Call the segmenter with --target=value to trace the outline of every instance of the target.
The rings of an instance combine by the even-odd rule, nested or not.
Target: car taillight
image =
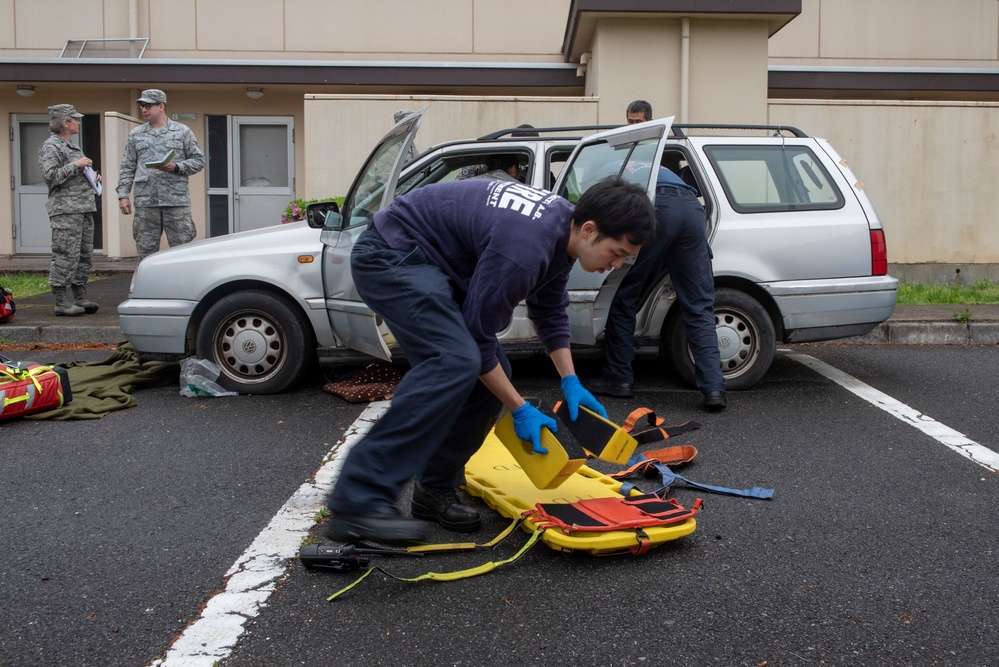
[[[888,266],[885,236],[883,230],[870,230],[870,234],[872,265],[872,275],[887,275],[888,271]]]

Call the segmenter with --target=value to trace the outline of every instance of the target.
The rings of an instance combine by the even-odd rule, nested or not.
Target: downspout
[[[128,17],[129,31],[128,36],[130,39],[134,39],[138,38],[138,0],[129,0],[128,5]],[[130,43],[130,53],[133,58],[137,56],[137,45],[134,43]]]
[[[679,123],[687,123],[689,114],[689,86],[690,64],[690,21],[688,17],[683,17],[681,24],[681,52],[680,75],[680,98]]]

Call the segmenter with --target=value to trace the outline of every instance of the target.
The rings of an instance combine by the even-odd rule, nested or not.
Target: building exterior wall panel
[[[999,132],[995,122],[999,103],[865,102],[782,100],[769,102],[769,122],[797,126],[810,134],[828,139],[863,183],[885,226],[890,263],[999,264],[999,190],[995,184],[999,166]]]
[[[192,57],[199,47],[200,37],[198,27],[197,0],[172,0],[167,3],[155,2],[148,6],[150,29],[148,33],[151,37],[148,48],[153,52],[166,52],[182,54]],[[212,41],[206,36],[204,41],[210,45]]]
[[[474,0],[473,51],[479,54],[549,55],[560,58],[563,28],[571,0],[546,0],[542,3],[535,0],[506,0],[500,3],[493,0]]]
[[[477,137],[493,131],[529,123],[537,127],[597,124],[598,100],[590,98],[420,96],[335,95],[308,95],[304,107],[304,143],[309,147],[304,166],[306,176],[300,196],[310,199],[344,195],[375,144],[393,126],[393,114],[400,109],[417,110],[427,107],[416,140],[419,150],[447,141]]]

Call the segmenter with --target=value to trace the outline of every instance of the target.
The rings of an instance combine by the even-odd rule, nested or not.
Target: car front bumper
[[[120,326],[122,332],[132,345],[141,354],[176,355],[184,356],[186,350],[186,335],[189,321],[198,302],[183,300],[151,299],[138,299],[130,298],[118,306]]]

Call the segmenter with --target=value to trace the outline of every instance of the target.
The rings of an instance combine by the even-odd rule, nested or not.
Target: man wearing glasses
[[[191,130],[187,126],[169,119],[165,113],[166,95],[162,90],[150,89],[143,91],[137,101],[142,116],[147,122],[131,131],[127,139],[120,167],[119,181],[116,189],[121,213],[127,216],[133,212],[128,193],[134,189],[135,207],[133,225],[133,235],[140,260],[159,250],[161,235],[165,233],[169,246],[185,244],[194,239],[196,232],[191,215],[188,177],[203,170],[205,162],[204,155]]]

